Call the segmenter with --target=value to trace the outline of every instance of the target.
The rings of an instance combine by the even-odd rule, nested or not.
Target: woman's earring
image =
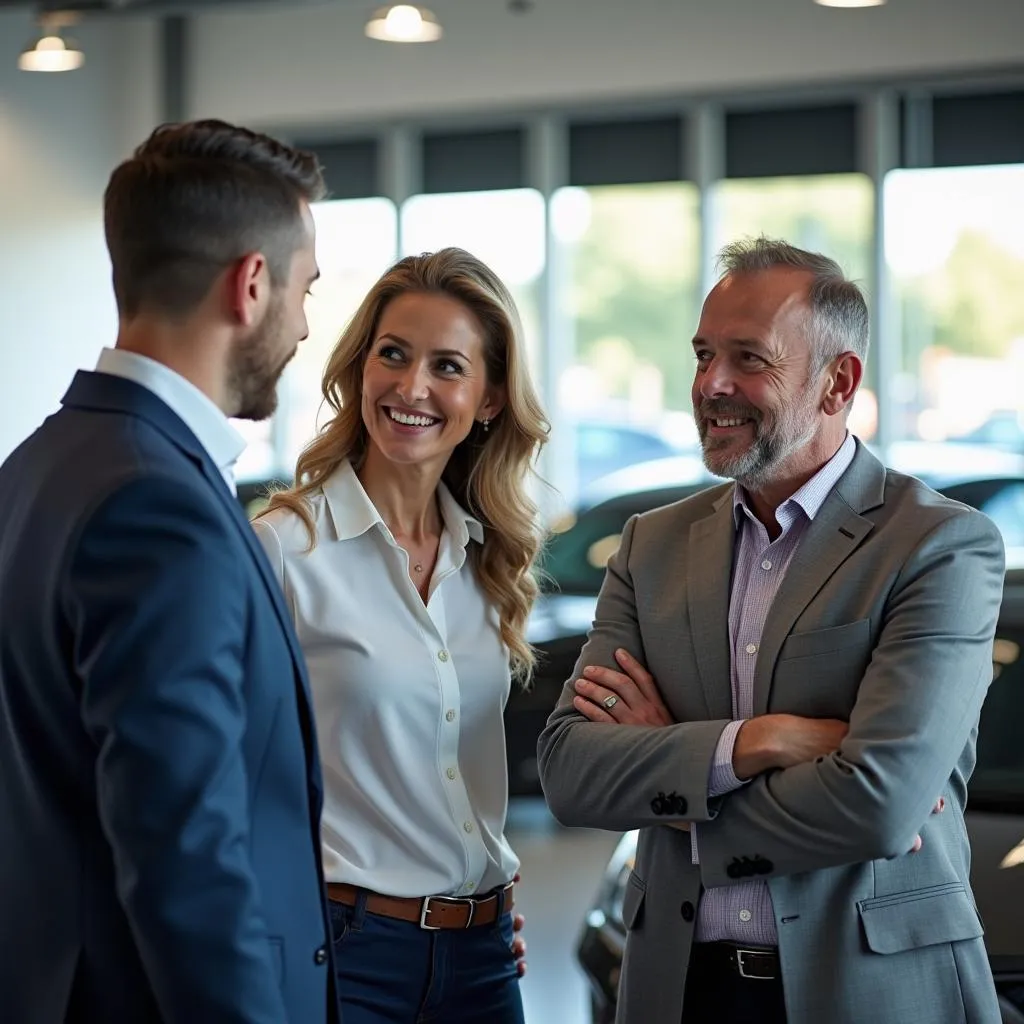
[[[482,422],[483,429],[485,433],[489,432],[490,418],[484,418]]]

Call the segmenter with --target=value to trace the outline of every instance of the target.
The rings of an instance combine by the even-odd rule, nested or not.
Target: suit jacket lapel
[[[728,620],[735,528],[732,500],[733,491],[730,487],[715,503],[715,512],[691,524],[688,541],[687,600],[695,654],[710,719],[732,718],[731,680]]]
[[[825,500],[800,543],[765,621],[754,678],[753,713],[759,715],[766,713],[770,696],[771,682],[779,653],[795,622],[827,581],[860,544],[873,527],[873,522],[860,514],[883,503],[885,470],[881,463],[858,443],[858,449],[849,468]]]

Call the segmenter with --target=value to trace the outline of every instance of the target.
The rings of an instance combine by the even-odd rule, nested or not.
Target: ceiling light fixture
[[[815,0],[816,3],[822,6],[837,8],[863,8],[881,6],[885,4],[886,0]]]
[[[397,4],[378,8],[365,26],[365,34],[370,38],[382,41],[407,43],[436,41],[443,35],[442,28],[434,14],[430,11],[417,5],[405,4]]]
[[[66,38],[61,34],[63,29],[77,21],[77,16],[70,12],[51,12],[39,16],[40,35],[27,45],[18,58],[18,68],[25,71],[46,72],[59,72],[75,70],[84,64],[84,54],[73,40]]]

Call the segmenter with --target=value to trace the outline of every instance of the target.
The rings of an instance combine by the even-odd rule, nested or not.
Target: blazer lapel
[[[728,622],[733,553],[735,540],[735,525],[732,501],[734,490],[730,487],[716,502],[712,514],[691,524],[688,538],[687,599],[693,646],[710,719],[732,718],[731,679]]]
[[[827,581],[860,544],[873,527],[873,522],[860,514],[883,503],[885,470],[881,463],[858,443],[858,450],[849,468],[824,502],[799,545],[765,621],[754,678],[753,714],[766,714],[775,666],[782,646],[796,621]]]

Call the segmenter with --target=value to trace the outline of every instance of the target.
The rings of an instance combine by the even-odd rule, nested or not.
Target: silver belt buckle
[[[426,919],[430,909],[430,904],[433,897],[429,896],[423,899],[419,921],[420,928],[426,930],[442,930],[437,926],[432,926],[426,923]]]
[[[748,973],[744,961],[745,956],[763,957],[774,955],[766,951],[738,949],[735,952],[738,971],[741,977],[750,980],[775,980],[775,974],[764,974]]]
[[[468,904],[469,910],[467,921],[464,928],[468,929],[473,921],[476,907],[475,901],[441,896],[428,896],[423,899],[419,921],[419,926],[425,930],[441,930],[439,926],[432,926],[426,923],[426,919],[430,909],[431,900],[445,901],[451,904]]]

